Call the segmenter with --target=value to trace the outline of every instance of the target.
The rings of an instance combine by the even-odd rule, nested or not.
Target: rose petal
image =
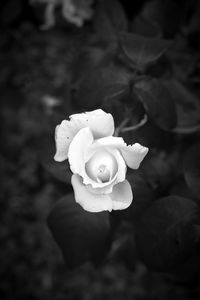
[[[95,139],[102,137],[110,136],[113,135],[114,131],[114,121],[112,115],[109,113],[107,113],[100,109],[99,109],[92,111],[79,114],[74,114],[70,116],[70,120],[75,123],[79,124],[80,128],[89,127],[91,130]]]
[[[110,195],[110,196],[112,200],[112,209],[115,210],[120,210],[128,208],[132,202],[133,196],[131,187],[128,181],[126,180],[117,184],[113,187],[113,191]]]
[[[70,121],[67,121],[65,120],[61,122],[61,124],[56,126],[55,133],[56,151],[56,153],[54,157],[55,160],[60,162],[65,160],[68,156],[68,152],[69,146],[75,135],[77,131],[77,130],[72,127]]]
[[[85,210],[91,212],[99,212],[107,210],[110,211],[112,210],[112,201],[109,195],[95,194],[90,193],[86,187],[82,182],[82,180],[80,176],[76,175],[72,175],[72,179],[71,180],[74,191],[75,197],[75,201],[80,204],[83,208]]]
[[[101,187],[93,188],[91,184],[87,184],[86,187],[89,192],[95,194],[109,194],[111,193],[113,189],[113,184],[114,186],[115,182],[111,182],[110,184],[104,187]]]
[[[125,180],[126,176],[127,167],[123,158],[120,152],[116,149],[108,149],[110,148],[106,149],[111,152],[111,154],[112,152],[117,161],[118,167],[116,182],[116,183],[123,182]]]
[[[115,175],[118,169],[117,161],[114,156],[113,153],[111,153],[102,147],[100,148],[102,149],[97,150],[91,158],[86,162],[85,167],[86,171],[89,176],[95,180],[97,180],[99,168],[100,166],[105,165],[108,171],[107,174],[108,178],[107,181],[110,181]]]
[[[104,146],[106,147],[117,148],[122,147],[126,145],[122,137],[118,137],[110,136],[108,137],[106,137],[100,138],[94,142],[93,147],[92,145],[92,150],[96,151],[95,150],[100,146]]]
[[[73,175],[71,180],[74,191],[75,197],[75,201],[80,204],[83,208],[85,210],[91,212],[100,212],[106,210],[110,211],[115,210],[120,210],[125,209],[129,207],[132,201],[133,197],[131,187],[128,181],[126,180],[114,186],[113,192],[110,194],[102,195],[104,194],[93,194],[92,192],[88,191],[87,187],[83,184],[81,177],[77,175]]]
[[[148,152],[148,148],[143,146],[138,143],[136,143],[131,146],[130,145],[122,148],[121,151],[123,157],[125,161],[128,166],[129,167],[133,169],[138,169],[140,165],[140,164]]]
[[[54,157],[55,160],[60,162],[68,158],[68,152],[69,146],[73,139],[80,129],[87,127],[89,127],[93,134],[94,138],[104,137],[112,135],[114,132],[114,122],[113,118],[111,114],[107,113],[100,109],[94,111],[78,114],[74,114],[69,117],[70,121],[66,120],[62,121],[61,124],[56,127],[55,133],[56,149],[56,153]]]
[[[110,137],[99,138],[101,139],[96,140],[90,148],[89,151],[89,155],[91,156],[97,151],[103,147],[106,151],[108,151],[114,156],[117,161],[118,166],[117,177],[117,183],[125,180],[126,172],[127,168],[124,159],[121,154],[119,150],[119,149],[127,147],[123,139],[124,138],[118,137],[108,136]]]
[[[118,169],[115,176],[114,176],[113,180],[110,181],[109,185],[101,187],[94,188],[94,184],[93,186],[90,184],[87,185],[87,189],[91,192],[98,194],[108,194],[112,193],[113,189],[114,186],[120,182],[122,182],[124,181],[126,177],[126,173],[127,169],[125,162],[121,154],[118,150],[114,149],[113,148],[111,152],[108,148],[106,150],[110,151],[116,159],[118,167]]]
[[[114,137],[113,136],[109,137],[101,138],[94,142],[90,150],[91,151],[96,151],[97,148],[101,146],[108,147],[109,147],[110,151],[112,150],[110,149],[119,149],[125,161],[128,166],[129,167],[133,169],[138,169],[140,164],[148,152],[148,148],[143,146],[138,143],[136,143],[132,145],[127,145],[121,137]]]
[[[72,172],[79,175],[84,177],[88,174],[85,173],[85,163],[87,154],[87,150],[92,144],[93,140],[93,136],[91,130],[87,127],[80,130],[79,131],[74,138],[69,147],[68,156],[70,167]]]
[[[85,180],[84,181],[85,184],[87,184],[87,189],[88,187],[89,191],[94,191],[92,192],[97,193],[106,194],[111,193],[114,185],[125,180],[126,176],[127,167],[123,158],[119,150],[113,148],[109,149],[110,148],[103,147],[104,150],[105,148],[105,151],[110,152],[112,156],[113,155],[117,162],[117,170],[114,177],[107,183],[101,183],[103,184],[97,183],[93,183],[92,185],[89,181]],[[91,155],[91,153],[95,153],[95,151],[91,150],[92,146],[88,148],[88,157],[92,156]],[[94,149],[98,152],[99,148]],[[99,147],[101,150],[103,146]]]
[[[76,174],[80,175],[83,179],[83,183],[87,185],[91,185],[94,188],[98,188],[105,187],[109,185],[113,182],[115,181],[116,177],[112,177],[114,178],[108,182],[102,183],[97,182],[90,178],[86,172],[85,167],[86,162],[89,160],[91,152],[90,149],[92,145],[93,141],[93,136],[90,128],[85,128],[81,129],[76,135],[72,141],[69,147],[68,156],[69,161],[71,170],[74,174]]]

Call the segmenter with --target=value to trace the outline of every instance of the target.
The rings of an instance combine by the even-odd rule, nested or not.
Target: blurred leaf
[[[152,22],[154,22],[160,25],[161,27],[163,20],[163,4],[161,1],[157,0],[152,0],[150,1],[146,1],[143,6],[142,8],[141,15],[142,16],[148,20]]]
[[[148,120],[145,125],[132,132],[128,132],[129,136],[129,143],[133,143],[131,142],[136,141],[143,145],[147,146],[151,149],[156,148],[162,149],[166,149],[166,151],[171,151],[171,147],[174,143],[174,135],[169,131],[165,131],[158,127],[153,120],[151,120],[148,116]]]
[[[75,102],[85,108],[94,108],[100,105],[101,103],[110,99],[114,100],[120,99],[124,95],[128,94],[130,89],[129,84],[129,76],[128,72],[124,69],[116,66],[112,66],[108,65],[109,66],[101,66],[92,70],[90,73],[85,76],[81,82],[75,95]]]
[[[133,33],[143,36],[148,37],[156,37],[158,38],[162,36],[162,34],[160,26],[155,22],[153,22],[140,15],[139,15],[135,17],[131,26]]]
[[[142,176],[138,175],[139,174],[135,175],[134,173],[129,173],[127,178],[129,182],[131,185],[133,193],[133,201],[129,209],[121,211],[120,212],[121,217],[129,220],[134,223],[137,219],[141,217],[141,215],[145,213],[144,212],[152,203],[154,199],[154,196],[153,191],[149,185],[147,183]]]
[[[182,1],[181,3],[171,0],[165,1],[165,2],[158,0],[152,0],[150,1],[145,1],[145,2],[142,13],[141,14],[148,19],[148,20],[159,24],[159,25],[162,29],[164,36],[174,36],[178,29],[181,24],[181,22],[185,16],[184,13],[185,3],[189,1]]]
[[[136,68],[141,69],[143,69],[146,65],[155,61],[162,55],[164,54],[171,44],[171,41],[166,40],[157,38],[150,38],[142,36],[136,34],[123,32],[120,35],[121,44],[124,51],[128,58],[134,63]]]
[[[197,280],[198,280],[200,272],[199,270],[200,268],[200,258],[198,254],[198,253],[193,252],[195,253],[189,257],[184,263],[178,266],[173,270],[174,271],[167,274],[166,274],[168,279],[171,281],[183,284],[192,284]]]
[[[93,69],[97,67],[103,63],[106,63],[109,59],[110,52],[107,51],[101,47],[97,46],[98,47],[92,46],[94,47],[90,47],[81,50],[77,58],[74,63],[73,68],[73,80],[75,83],[75,85],[86,76],[86,74],[90,73]]]
[[[82,209],[80,205],[75,202],[73,194],[68,194],[56,203],[48,217],[48,224],[53,236],[61,249],[67,265],[70,267],[75,267],[89,260],[93,260],[96,261],[101,259],[105,250],[109,237],[110,226],[109,219],[109,215],[107,212],[95,213],[89,213]]]
[[[132,230],[131,226],[128,225],[128,223],[122,222],[117,230],[115,234],[116,235],[114,238],[108,255],[109,261],[115,262],[120,262],[126,265],[126,266],[129,270],[133,270],[135,268],[136,262],[137,257],[136,252],[134,239],[132,234]]]
[[[41,149],[39,151],[40,162],[45,171],[47,171],[52,177],[58,181],[62,182],[66,185],[68,182],[71,186],[71,178],[72,174],[68,164],[67,160],[66,160],[62,162],[58,162],[54,161],[54,156],[56,151],[54,139],[50,139],[49,137],[45,139],[44,138],[40,144]],[[55,130],[53,127],[53,131]]]
[[[136,224],[136,246],[140,257],[150,269],[161,271],[169,271],[184,263],[193,252],[196,246],[196,234],[193,228],[193,224],[199,219],[199,208],[192,200],[181,197],[171,195],[157,200],[152,205],[144,214],[140,220]]]
[[[177,127],[173,129],[175,132],[180,133],[192,133],[200,130],[200,103],[198,98],[187,89],[183,86],[183,84],[178,81],[174,79],[172,80],[164,81],[164,83],[175,102],[177,114]]]
[[[143,78],[135,83],[134,89],[137,94],[142,102],[149,117],[154,121],[156,125],[165,130],[169,130],[175,127],[177,121],[176,110],[174,102],[172,97],[168,90],[161,81],[151,78]]]
[[[200,144],[195,144],[187,151],[184,157],[183,163],[184,173],[185,179],[188,186],[192,191],[197,198],[200,199]]]
[[[128,21],[125,13],[120,1],[116,0],[109,0],[111,1],[104,0],[104,5],[105,9],[114,28],[118,31],[123,31],[127,30],[128,26]]]
[[[109,41],[113,41],[113,42],[117,40],[117,32],[122,30],[126,30],[128,25],[127,19],[124,11],[122,6],[119,1],[115,0],[108,1],[104,0],[103,1],[99,1],[96,8],[96,13],[94,17],[94,29],[95,31],[102,40]]]
[[[98,37],[99,38],[104,41],[109,42],[111,42],[115,44],[117,39],[116,31],[108,15],[105,10],[104,6],[99,2],[99,3],[96,9],[96,14],[94,15],[93,22],[94,30]]]
[[[189,48],[186,43],[187,41],[182,37],[178,37],[175,42],[174,45],[174,49],[171,49],[171,51],[169,51],[167,56],[170,62],[171,68],[172,66],[174,76],[174,80],[169,80],[169,84],[174,84],[170,83],[176,80],[180,80],[180,82],[183,82],[189,79],[191,79],[191,74],[193,74],[196,67],[196,59],[194,59],[194,53],[190,51],[189,52]]]
[[[154,153],[150,152],[147,157],[142,164],[141,168],[144,173],[145,179],[154,190],[162,191],[168,188],[173,181],[175,177],[177,170],[178,161],[177,154],[176,152],[170,153],[170,154],[163,151],[154,151]],[[176,164],[176,168],[174,168],[175,163]]]
[[[192,192],[186,183],[184,177],[182,173],[182,166],[178,167],[181,172],[181,176],[177,178],[173,182],[172,186],[170,188],[170,194],[173,194],[182,197],[186,197],[191,199],[195,201],[194,196]],[[177,169],[177,166],[176,167]]]

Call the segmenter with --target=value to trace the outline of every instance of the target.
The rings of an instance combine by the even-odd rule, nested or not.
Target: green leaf
[[[142,102],[147,113],[150,118],[154,121],[156,125],[162,129],[166,130],[170,130],[176,126],[177,120],[176,110],[175,106],[174,101],[167,88],[163,84],[162,82],[156,79],[150,78],[143,78],[135,83],[134,88],[136,93]]]
[[[184,171],[184,175],[186,182],[188,186],[197,198],[200,199],[200,144],[195,144],[187,151],[184,157],[183,164]]]
[[[66,263],[69,267],[75,267],[89,260],[94,260],[92,261],[100,260],[103,256],[107,244],[109,239],[110,228],[109,215],[107,212],[95,213],[89,213],[82,209],[80,205],[75,202],[73,194],[68,194],[56,203],[48,217],[48,224],[51,231],[64,256]]]
[[[193,226],[199,217],[199,208],[192,200],[181,197],[170,195],[172,196],[165,197],[155,201],[149,209],[145,212],[140,220],[136,224],[136,245],[139,256],[149,268],[159,271],[170,271],[184,263],[193,252],[196,246],[196,234]]]
[[[108,65],[109,66],[101,66],[94,69],[88,74],[86,75],[80,83],[76,93],[75,94],[75,99],[76,103],[81,105],[81,107],[88,108],[97,108],[100,104],[109,100],[115,100],[119,99],[125,95],[129,93],[130,88],[129,83],[129,75],[127,71],[121,68],[116,66],[112,66]]]
[[[135,34],[124,32],[120,34],[121,45],[125,53],[130,60],[134,63],[135,67],[139,69],[143,69],[146,65],[156,61],[156,60],[164,54],[171,44],[171,42],[167,40],[155,38],[150,38],[142,36]]]

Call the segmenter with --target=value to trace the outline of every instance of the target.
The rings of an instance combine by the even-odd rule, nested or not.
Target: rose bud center
[[[89,177],[97,182],[99,182],[104,183],[109,181],[113,178],[116,173],[118,168],[117,166],[117,162],[114,156],[109,152],[105,150],[99,150],[94,154],[86,164],[85,167],[87,173]]]
[[[97,180],[102,181],[100,182],[105,182],[109,181],[111,176],[110,177],[110,172],[108,168],[104,165],[101,165],[98,170],[97,175]]]

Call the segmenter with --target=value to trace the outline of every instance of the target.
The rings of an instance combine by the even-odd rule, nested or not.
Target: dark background
[[[68,299],[94,300],[103,299],[199,299],[200,285],[199,239],[200,235],[199,217],[200,151],[199,141],[200,105],[200,6],[198,1],[158,1],[94,1],[94,14],[91,20],[85,22],[83,27],[78,28],[63,18],[60,5],[55,10],[56,24],[51,28],[43,31],[45,4],[36,3],[32,5],[27,0],[5,0],[0,2],[0,99],[1,133],[0,172],[1,176],[0,209],[0,299]],[[102,229],[98,232],[104,245],[97,241],[93,218],[75,205],[70,182],[70,174],[66,162],[60,164],[53,161],[55,151],[54,130],[56,125],[73,113],[101,108],[113,115],[117,127],[125,118],[129,118],[128,126],[136,125],[147,113],[148,123],[132,132],[124,133],[123,137],[129,143],[140,142],[151,150],[148,157],[140,171],[128,174],[135,200],[128,211],[100,214]],[[91,224],[91,232],[83,231],[74,214]],[[60,198],[64,199],[54,208],[49,223],[50,231],[46,221],[49,213]],[[154,241],[163,236],[163,243],[158,248],[154,247]],[[141,65],[133,64],[140,54],[143,58]],[[125,36],[121,32],[135,34],[133,41]],[[163,39],[172,42],[169,52]],[[83,255],[84,244],[87,239],[87,256]],[[147,50],[143,54],[145,38],[150,39],[147,43]],[[61,221],[62,204],[66,214]],[[69,208],[64,206],[67,198]],[[65,263],[61,252],[60,247],[64,255]],[[142,65],[146,59],[147,65]]]

